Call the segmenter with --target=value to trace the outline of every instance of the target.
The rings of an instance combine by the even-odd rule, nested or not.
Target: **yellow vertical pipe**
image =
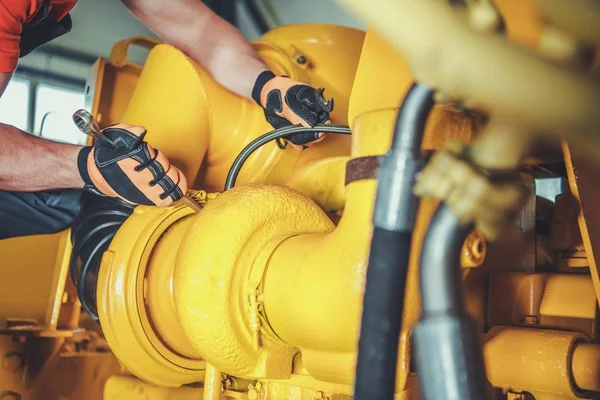
[[[271,255],[264,282],[264,301],[266,315],[273,330],[285,341],[301,348],[334,351],[354,351],[356,347],[362,297],[372,225],[371,219],[376,187],[376,180],[361,180],[350,183],[346,189],[347,199],[343,217],[334,232],[328,235],[318,234],[293,236],[280,244]],[[396,109],[365,113],[357,119],[353,127],[352,157],[383,154],[389,147]]]
[[[207,364],[206,369],[206,374],[204,384],[204,389],[203,400],[219,400],[221,395],[222,383],[222,373],[216,368],[212,364]]]

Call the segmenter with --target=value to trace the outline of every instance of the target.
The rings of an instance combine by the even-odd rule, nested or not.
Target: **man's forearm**
[[[189,48],[182,49],[206,68],[215,80],[228,89],[244,97],[251,99],[252,90],[257,77],[262,72],[269,69],[258,56],[253,47],[236,28],[213,13],[207,25],[214,32],[209,33],[205,32],[201,34],[202,38],[195,43],[190,43]]]
[[[172,1],[156,0],[123,0],[124,4],[144,23],[164,40],[177,47],[196,60],[205,68],[218,83],[237,94],[247,98],[251,98],[252,89],[258,75],[269,68],[259,58],[253,47],[236,28],[212,12],[208,7],[198,0],[176,0]]]
[[[21,191],[35,191],[64,188],[83,188],[83,182],[77,169],[77,157],[81,147],[74,145],[49,141],[26,133],[10,125],[0,124],[0,190]]]

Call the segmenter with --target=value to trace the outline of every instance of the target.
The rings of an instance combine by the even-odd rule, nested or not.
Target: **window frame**
[[[86,82],[83,80],[57,74],[20,66],[14,73],[14,77],[29,82],[28,92],[27,117],[27,132],[39,136],[40,133],[34,131],[35,126],[37,103],[37,89],[39,85],[43,84],[80,92],[85,93]]]

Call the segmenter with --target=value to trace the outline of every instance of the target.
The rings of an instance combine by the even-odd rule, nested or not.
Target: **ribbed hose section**
[[[378,184],[373,219],[374,231],[371,244],[367,273],[360,333],[354,397],[357,400],[392,400],[395,392],[397,357],[413,228],[419,200],[412,192],[416,177],[422,166],[421,143],[428,116],[434,104],[432,90],[424,85],[415,83],[406,95],[398,114],[391,148],[388,154],[382,159],[378,175]]]
[[[378,312],[363,312],[362,325],[370,328],[362,330],[358,352],[360,356],[360,361],[357,365],[356,377],[355,399],[391,399],[394,392],[396,377],[397,352],[402,313],[398,310],[403,304],[407,275],[403,269],[398,267],[399,260],[409,260],[412,232],[399,232],[375,228],[373,233],[369,259],[369,264],[363,306],[364,310],[378,310]]]
[[[72,226],[71,237],[73,248],[69,271],[72,280],[77,289],[79,299],[85,312],[89,314],[94,320],[98,322],[96,294],[98,274],[103,254],[108,248],[117,231],[134,210],[134,206],[118,199],[103,197],[86,192],[81,196],[81,209]]]

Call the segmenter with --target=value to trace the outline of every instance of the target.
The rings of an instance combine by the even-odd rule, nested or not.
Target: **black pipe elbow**
[[[482,352],[481,335],[474,320],[464,310],[460,266],[460,254],[464,241],[473,228],[473,225],[461,226],[446,204],[441,204],[436,212],[430,224],[422,249],[420,268],[420,280],[422,304],[422,313],[420,321],[414,329],[414,347],[422,397],[426,400],[482,400],[488,398],[484,364]]]
[[[113,238],[120,227],[132,213],[135,207],[119,199],[99,196],[85,191],[81,198],[81,209],[72,226],[71,235],[71,240],[73,247],[69,269],[70,276],[77,290],[79,299],[85,312],[89,314],[94,321],[98,321],[96,297],[98,274],[103,254],[108,248]]]

